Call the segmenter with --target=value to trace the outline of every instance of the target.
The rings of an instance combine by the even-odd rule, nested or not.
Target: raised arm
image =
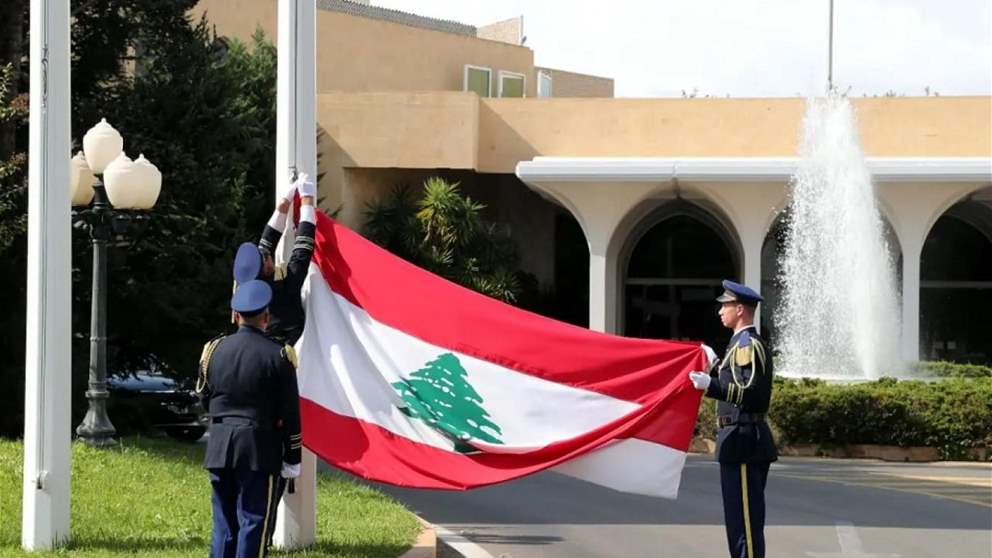
[[[278,201],[276,207],[266,225],[263,231],[259,246],[262,250],[270,255],[274,253],[275,249],[279,242],[286,226],[288,213],[291,203],[291,199],[295,196],[297,185],[294,183],[284,194]]]
[[[287,266],[287,278],[301,285],[307,273],[313,252],[316,227],[316,185],[312,178],[302,173],[294,185],[301,197],[300,222],[296,232],[294,247]]]

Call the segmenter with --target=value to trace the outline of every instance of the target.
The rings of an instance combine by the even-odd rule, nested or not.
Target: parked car
[[[207,419],[205,411],[192,386],[156,371],[140,371],[122,376],[108,378],[107,384],[110,395],[108,402],[108,415],[119,433],[127,433],[157,429],[178,440],[192,442],[200,439],[206,431]]]

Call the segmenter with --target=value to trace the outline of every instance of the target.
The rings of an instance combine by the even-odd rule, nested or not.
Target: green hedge
[[[943,377],[970,378],[992,378],[992,367],[978,364],[963,364],[945,361],[922,361],[914,364],[911,371],[916,375],[922,376]]]
[[[930,383],[918,381],[902,381],[886,378],[876,382],[853,384],[829,384],[821,380],[794,380],[776,379],[769,419],[779,444],[814,444],[828,446],[840,446],[850,444],[868,444],[936,447],[943,459],[966,459],[970,448],[992,447],[992,378],[964,379],[956,378]],[[696,434],[712,438],[715,412],[712,401],[704,400],[700,410]]]

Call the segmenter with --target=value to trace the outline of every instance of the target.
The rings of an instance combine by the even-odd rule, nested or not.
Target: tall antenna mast
[[[829,0],[829,23],[828,52],[828,66],[827,87],[828,93],[833,91],[833,22],[834,4],[833,0]]]

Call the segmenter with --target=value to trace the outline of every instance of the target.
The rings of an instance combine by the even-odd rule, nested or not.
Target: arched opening
[[[922,359],[992,364],[992,188],[988,188],[951,207],[939,218],[929,232],[922,250],[920,273],[920,353]]]
[[[623,253],[622,323],[624,336],[702,341],[714,347],[723,347],[730,335],[717,320],[715,299],[722,291],[721,280],[740,277],[740,248],[735,236],[713,214],[702,208],[684,201],[675,201],[661,207],[650,215],[633,232]]]

